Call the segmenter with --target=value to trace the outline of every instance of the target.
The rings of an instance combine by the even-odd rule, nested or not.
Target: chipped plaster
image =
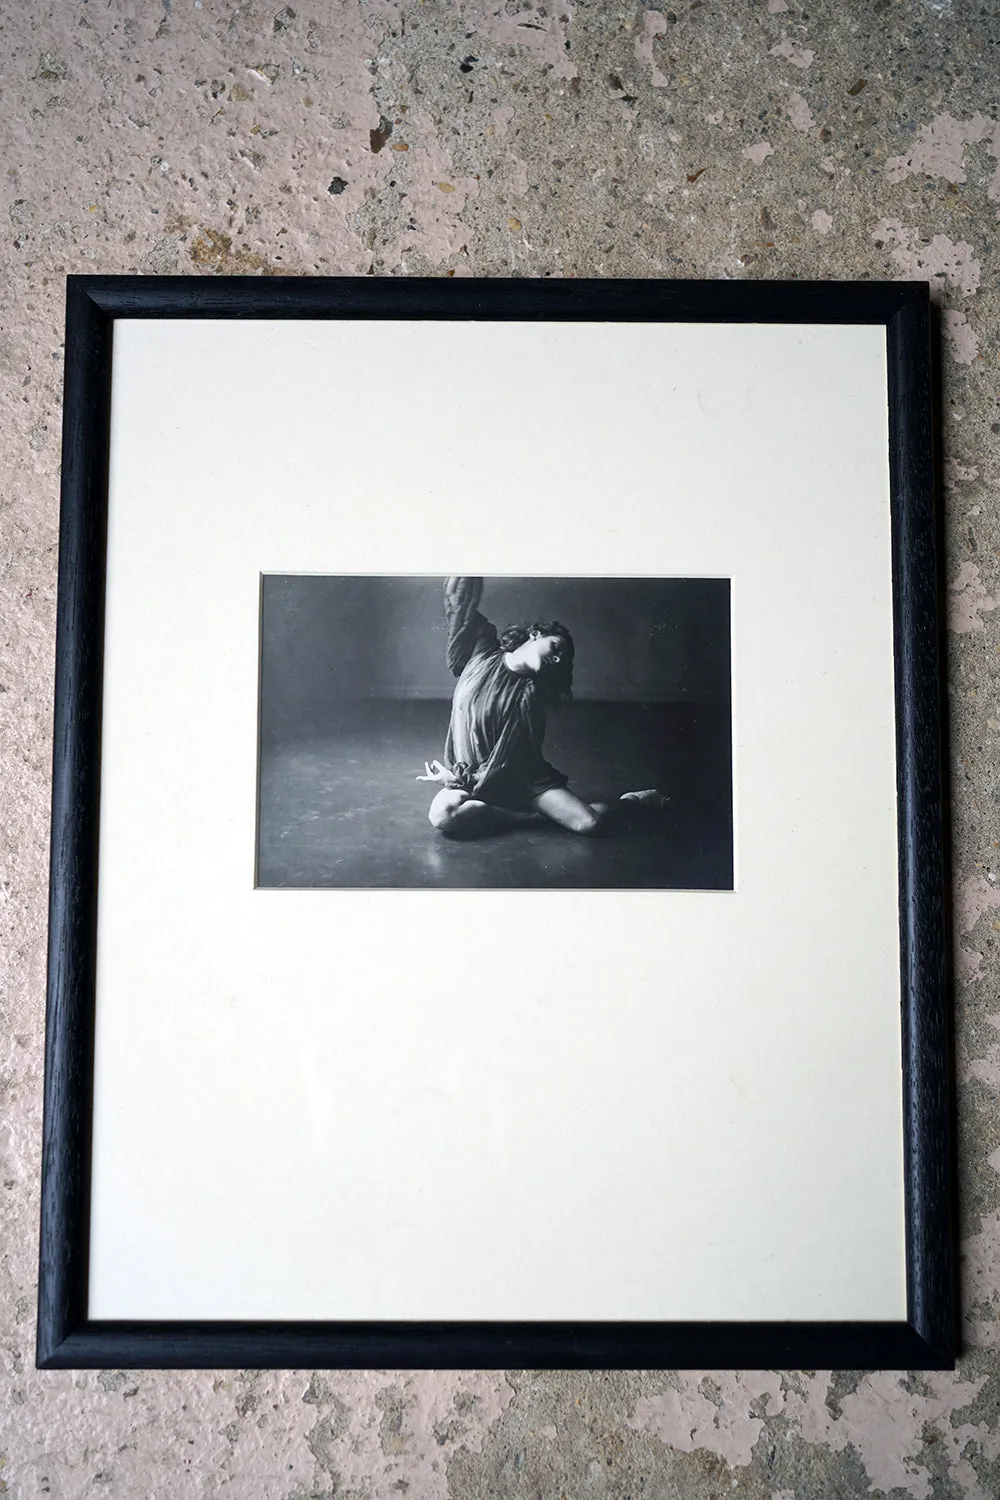
[[[794,90],[790,93],[787,112],[789,120],[796,129],[803,133],[807,133],[813,129],[816,123],[813,113],[803,95]]]
[[[791,65],[802,70],[808,70],[812,65],[816,54],[812,49],[805,47],[793,40],[783,36],[780,42],[771,47],[770,52],[772,56],[784,58]]]
[[[879,246],[887,248],[893,261],[899,269],[898,279],[926,280],[935,288],[947,287],[957,292],[974,293],[979,288],[982,264],[975,256],[973,246],[965,241],[954,242],[946,235],[935,235],[925,244],[920,243],[919,230],[904,226],[898,218],[887,217],[879,221],[871,235]]]
[[[643,16],[642,34],[635,39],[635,53],[637,60],[647,68],[650,85],[655,88],[666,88],[669,79],[656,64],[654,56],[654,40],[667,32],[667,20],[660,12],[648,11]]]
[[[0,86],[4,115],[0,217],[0,596],[4,629],[0,666],[0,858],[0,1166],[5,1229],[0,1254],[0,1495],[207,1498],[429,1497],[739,1495],[784,1500],[881,1495],[977,1500],[1000,1491],[1000,1099],[1000,615],[998,246],[1000,134],[989,89],[1000,53],[1000,15],[969,1],[879,0],[853,7],[760,0],[663,5],[421,0],[173,0],[141,8],[122,0],[27,0],[0,13]],[[32,1369],[63,276],[71,270],[139,273],[930,278],[941,311],[956,955],[964,1359],[955,1375],[794,1373],[127,1373],[40,1374]]]
[[[743,147],[742,156],[755,166],[760,167],[768,157],[774,155],[774,149],[767,140]]]
[[[986,629],[982,612],[996,610],[999,600],[989,595],[982,581],[979,566],[970,562],[963,562],[956,579],[949,585],[949,628],[955,633],[982,632]],[[971,473],[967,477],[971,479],[976,476]]]
[[[920,129],[915,145],[906,153],[888,158],[885,168],[887,180],[892,183],[900,183],[908,176],[916,174],[942,178],[949,183],[958,184],[968,182],[965,160],[965,146],[982,143],[998,165],[986,184],[987,198],[1000,201],[1000,122],[978,112],[965,123],[945,111]]]
[[[953,308],[944,310],[942,316],[942,328],[949,352],[956,363],[970,365],[979,355],[979,338],[964,312]]]

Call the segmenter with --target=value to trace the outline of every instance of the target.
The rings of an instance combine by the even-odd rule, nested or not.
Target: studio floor
[[[729,889],[732,885],[731,741],[728,708],[718,705],[572,703],[551,717],[545,748],[547,759],[570,776],[570,787],[586,800],[613,800],[625,791],[657,786],[671,798],[666,812],[644,818],[635,830],[586,839],[547,823],[523,826],[478,841],[450,841],[431,828],[426,814],[436,788],[416,780],[426,760],[441,755],[450,708],[445,701],[380,701],[346,705],[309,737],[262,746],[257,885],[271,887]]]

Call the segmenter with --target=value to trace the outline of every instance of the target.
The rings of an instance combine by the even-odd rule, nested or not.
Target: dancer
[[[483,587],[482,578],[450,577],[445,581],[445,610],[448,627],[447,664],[456,679],[444,759],[427,762],[419,781],[441,783],[428,812],[431,825],[452,839],[482,837],[519,824],[547,819],[574,833],[591,836],[609,830],[612,809],[602,803],[588,804],[567,788],[568,777],[547,762],[542,753],[548,709],[571,697],[574,645],[570,631],[556,620],[508,627],[501,635],[479,610]],[[662,808],[667,799],[656,789],[624,793],[619,802]]]

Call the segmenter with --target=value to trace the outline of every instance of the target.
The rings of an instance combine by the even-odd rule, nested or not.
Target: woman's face
[[[531,639],[537,654],[537,670],[541,670],[546,666],[554,666],[559,664],[564,658],[566,651],[566,645],[561,637],[553,635],[533,635]]]

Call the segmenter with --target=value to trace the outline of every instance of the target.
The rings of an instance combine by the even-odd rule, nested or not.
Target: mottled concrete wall
[[[0,9],[0,348],[2,367],[0,529],[3,963],[0,1318],[0,1491],[19,1496],[321,1497],[752,1496],[766,1500],[875,1494],[983,1499],[1000,1492],[1000,1196],[997,771],[1000,592],[997,238],[1000,207],[1000,126],[991,114],[1000,67],[1000,8],[961,0],[674,2],[670,11],[630,3],[407,0],[250,0],[26,0]],[[63,274],[121,272],[797,277],[929,277],[942,310],[951,631],[965,1357],[956,1375],[730,1374],[568,1375],[39,1374],[32,1369]]]

